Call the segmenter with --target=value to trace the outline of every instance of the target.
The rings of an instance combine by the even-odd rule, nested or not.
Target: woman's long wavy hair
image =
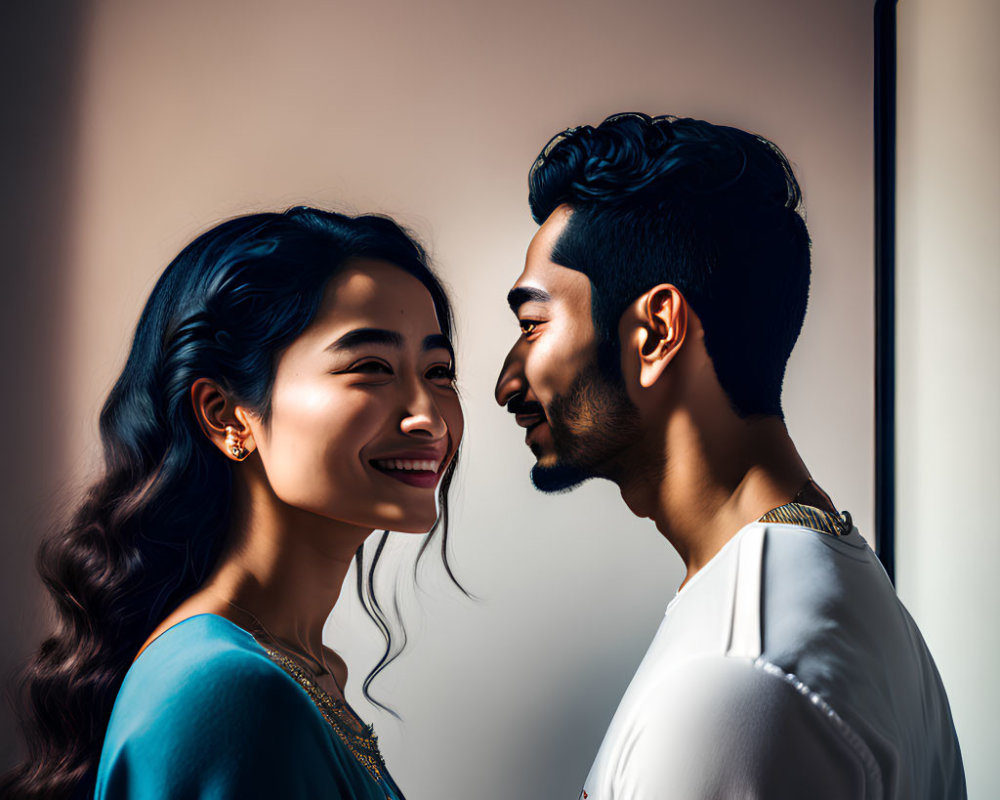
[[[242,405],[267,418],[277,357],[313,320],[328,280],[351,257],[386,259],[419,279],[432,296],[442,333],[452,337],[452,310],[443,288],[429,268],[423,249],[392,220],[376,216],[353,217],[299,206],[286,212],[250,215],[225,222],[197,238],[178,255],[159,279],[140,317],[127,361],[99,417],[105,467],[67,526],[42,542],[37,558],[38,570],[55,603],[57,626],[22,675],[14,697],[27,745],[27,758],[0,781],[0,795],[6,798],[91,798],[103,739],[116,695],[136,652],[161,620],[202,584],[217,562],[228,533],[232,487],[231,462],[202,434],[189,399],[192,382],[205,376],[219,383]],[[388,619],[374,593],[374,572],[389,532],[383,532],[365,577],[364,548],[356,553],[359,596],[386,639],[384,654],[363,685],[366,697],[372,677],[396,656]],[[457,458],[441,481],[439,527],[441,552],[449,578],[456,580],[447,562],[448,493]],[[429,536],[421,545],[420,556],[432,541]]]

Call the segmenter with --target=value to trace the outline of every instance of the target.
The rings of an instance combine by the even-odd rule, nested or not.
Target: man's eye
[[[528,335],[532,334],[536,329],[538,325],[537,321],[529,320],[520,320],[519,323],[521,330],[523,334]]]

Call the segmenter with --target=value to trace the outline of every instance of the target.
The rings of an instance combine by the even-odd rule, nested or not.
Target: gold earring
[[[243,440],[238,436],[233,426],[225,426],[226,435],[225,444],[227,449],[234,459],[238,461],[243,461],[248,457],[251,451],[245,448],[243,444]]]

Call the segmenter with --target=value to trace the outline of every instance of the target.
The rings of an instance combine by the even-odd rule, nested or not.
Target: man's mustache
[[[541,405],[537,402],[525,400],[523,393],[518,393],[511,397],[506,406],[508,412],[512,414],[535,415],[540,415],[544,417],[544,411]]]

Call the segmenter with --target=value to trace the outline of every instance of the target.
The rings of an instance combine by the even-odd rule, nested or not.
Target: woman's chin
[[[409,535],[417,536],[426,534],[429,531],[433,524],[432,522],[431,524],[417,528],[403,528],[399,527],[391,529],[394,532]]]
[[[392,530],[400,533],[415,534],[425,534],[431,530],[437,520],[436,512],[433,516],[426,516],[419,518],[409,518],[396,523]]]
[[[422,510],[397,508],[395,514],[380,514],[381,519],[373,527],[380,530],[388,530],[401,533],[423,534],[428,532],[434,525],[438,517],[436,506],[432,503],[427,510]]]

